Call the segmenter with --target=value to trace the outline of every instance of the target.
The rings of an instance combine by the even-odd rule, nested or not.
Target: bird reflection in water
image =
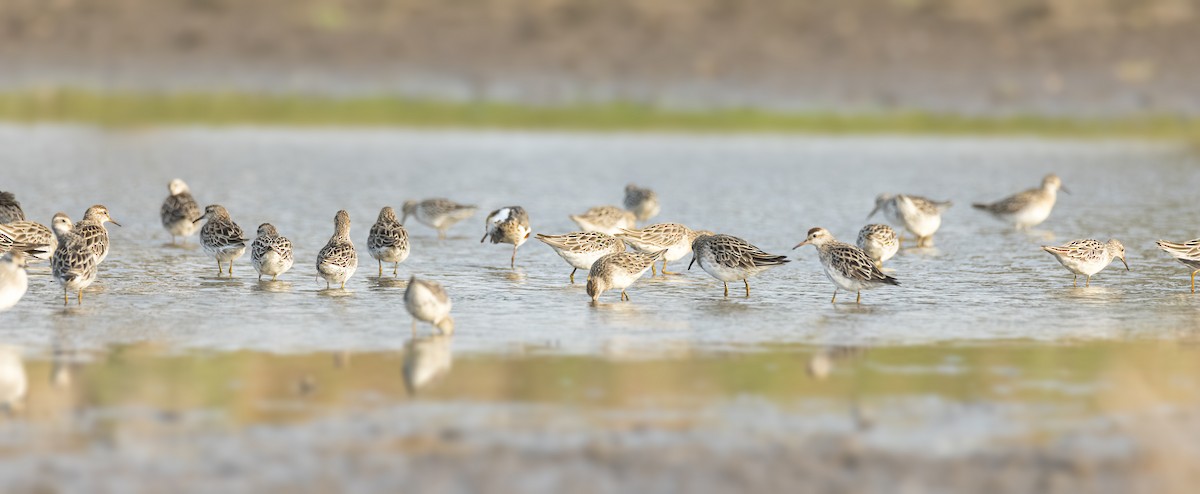
[[[11,414],[22,409],[23,401],[28,388],[28,380],[19,348],[6,345],[0,345],[0,410],[7,414]]]
[[[410,339],[405,345],[403,354],[402,375],[405,387],[409,394],[415,396],[419,390],[429,385],[443,377],[450,371],[452,364],[452,337],[448,335],[434,335],[432,336]]]

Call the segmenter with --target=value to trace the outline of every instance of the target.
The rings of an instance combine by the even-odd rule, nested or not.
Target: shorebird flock
[[[619,292],[622,302],[631,299],[625,290],[650,271],[654,277],[681,274],[667,270],[668,264],[691,255],[687,270],[696,266],[722,283],[725,297],[729,297],[729,283],[742,281],[747,298],[751,293],[749,279],[771,268],[789,263],[787,256],[768,253],[744,239],[674,223],[659,223],[637,228],[662,211],[656,192],[631,184],[626,187],[623,206],[599,206],[569,216],[581,231],[553,235],[537,234],[535,238],[550,247],[572,268],[568,278],[573,285],[578,269],[587,271],[586,292],[594,304],[606,290]],[[108,257],[110,244],[106,222],[120,226],[104,205],[91,206],[76,223],[65,213],[54,214],[50,227],[27,220],[18,200],[10,191],[0,194],[0,310],[11,308],[25,295],[28,285],[26,267],[30,262],[48,261],[53,279],[61,286],[64,304],[69,304],[72,292],[82,305],[83,291],[97,279],[100,264]],[[867,224],[859,231],[855,246],[838,240],[826,229],[814,226],[793,249],[813,245],[824,273],[835,288],[830,302],[836,303],[839,291],[853,291],[859,304],[864,290],[901,284],[883,265],[899,251],[906,232],[916,247],[929,247],[951,203],[908,194],[880,194],[866,219],[881,213],[890,224]],[[271,222],[259,225],[251,241],[224,206],[213,204],[201,209],[184,180],[174,179],[168,185],[169,194],[160,210],[162,225],[174,242],[198,234],[202,251],[217,262],[217,275],[233,277],[233,263],[250,250],[251,263],[261,282],[264,275],[275,281],[294,266],[292,243]],[[404,202],[399,219],[393,207],[382,208],[366,239],[367,251],[376,262],[381,277],[387,263],[394,277],[410,255],[411,245],[405,223],[409,217],[437,231],[438,239],[445,239],[447,230],[476,214],[477,207],[439,198]],[[1067,192],[1058,176],[1050,174],[1037,186],[992,203],[977,203],[972,206],[1024,231],[1043,223],[1052,213],[1059,191]],[[315,258],[316,270],[328,289],[343,288],[359,267],[358,254],[351,237],[351,216],[344,209],[335,213],[333,234]],[[1092,277],[1119,258],[1128,270],[1123,244],[1117,240],[1080,239],[1058,246],[1042,246],[1077,279],[1082,274],[1088,287]],[[436,282],[411,276],[403,298],[413,320],[414,333],[418,321],[429,323],[441,333],[452,333],[451,301],[446,289]],[[483,242],[512,245],[510,267],[515,269],[518,250],[533,235],[528,212],[519,205],[495,209],[485,217]],[[1192,270],[1192,293],[1200,266],[1200,241],[1181,242],[1157,241],[1157,245]]]

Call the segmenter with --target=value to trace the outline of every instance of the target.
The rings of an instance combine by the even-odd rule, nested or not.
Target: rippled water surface
[[[1195,338],[1200,301],[1188,291],[1188,271],[1153,246],[1156,238],[1193,239],[1200,214],[1193,205],[1200,178],[1195,159],[1171,145],[1000,139],[659,136],[327,130],[201,129],[104,131],[67,127],[0,127],[0,190],[14,190],[31,219],[45,222],[60,209],[77,218],[89,204],[104,203],[123,227],[111,227],[112,251],[81,305],[65,306],[44,264],[32,267],[30,291],[16,308],[0,314],[0,335],[9,382],[29,381],[0,436],[10,477],[72,443],[114,448],[123,454],[101,460],[87,453],[53,464],[78,474],[166,449],[166,459],[222,451],[249,462],[271,456],[281,442],[297,445],[284,464],[318,463],[376,433],[406,443],[386,452],[410,459],[438,449],[419,440],[432,429],[481,438],[466,450],[578,451],[597,430],[626,437],[617,450],[696,441],[718,452],[747,449],[746,437],[825,434],[856,438],[882,450],[959,456],[1011,444],[1061,447],[1068,436],[1097,458],[1127,454],[1141,443],[1161,444],[1161,436],[1114,426],[1197,409]],[[656,188],[667,220],[736,235],[795,260],[751,280],[752,295],[724,298],[721,284],[682,260],[672,266],[684,275],[641,279],[622,303],[613,292],[593,307],[580,284],[568,284],[569,266],[539,241],[522,245],[513,271],[507,245],[479,244],[485,212],[513,204],[527,208],[535,234],[573,231],[568,215],[601,204],[619,204],[627,181]],[[903,285],[864,292],[861,306],[844,294],[836,305],[812,249],[790,250],[815,225],[851,242],[880,192],[913,193],[954,202],[932,249],[904,250],[888,264]],[[200,202],[224,204],[247,232],[269,220],[296,245],[297,266],[278,282],[257,282],[247,256],[235,263],[233,279],[216,277],[216,266],[197,246],[172,247],[157,218],[168,180],[185,178]],[[396,277],[379,276],[363,245],[380,207],[438,195],[478,205],[482,211],[439,241],[432,230],[410,221],[413,252]],[[968,206],[1034,186],[1051,171],[1071,190],[1038,232],[1018,233]],[[442,281],[453,299],[457,330],[453,337],[412,339],[402,300],[405,279],[412,274]],[[1119,239],[1126,245],[1131,272],[1117,264],[1096,276],[1091,287],[1071,287],[1071,275],[1037,246],[1078,238]],[[349,210],[362,265],[344,292],[315,280],[314,256],[328,238],[337,209]],[[175,444],[177,437],[212,437],[203,447]],[[244,427],[270,437],[224,436]],[[225,478],[217,466],[189,474]],[[349,425],[408,423],[363,431]],[[354,465],[339,474],[372,478]],[[512,487],[543,491],[554,482]],[[1200,421],[1184,413],[1193,433]],[[332,446],[322,434],[343,438]]]

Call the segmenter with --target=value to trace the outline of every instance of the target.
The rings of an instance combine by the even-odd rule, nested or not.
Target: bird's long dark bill
[[[696,259],[694,256],[689,263],[688,268],[688,270],[690,270],[692,266],[696,261]]]
[[[880,210],[880,205],[877,205],[868,215],[865,219],[869,219]]]
[[[120,227],[124,226],[122,225],[116,221],[110,218],[109,221],[113,224],[119,227]]]
[[[805,240],[794,246],[792,250],[794,250],[800,247],[804,246],[808,244],[808,242],[809,241]]]
[[[1130,272],[1130,268],[1125,259],[1122,258],[1121,260],[1122,262],[1125,266],[1128,272],[1129,270]]]

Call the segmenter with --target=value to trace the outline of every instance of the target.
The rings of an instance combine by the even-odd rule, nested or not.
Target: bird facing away
[[[878,212],[882,212],[893,225],[901,227],[916,236],[917,247],[931,247],[933,243],[933,234],[940,228],[942,221],[941,214],[953,204],[949,201],[936,201],[920,196],[901,194],[894,195],[888,194],[882,194],[876,197],[875,207],[867,217],[868,220]]]
[[[510,266],[515,269],[515,258],[518,248],[529,238],[531,231],[528,215],[521,206],[510,206],[495,210],[488,215],[485,224],[485,234],[481,239],[480,244],[489,239],[493,244],[504,243],[509,243],[514,246]]]
[[[897,234],[891,227],[881,224],[870,224],[865,226],[859,231],[857,239],[857,246],[872,259],[876,266],[882,269],[883,263],[894,256],[899,250],[900,244]]]
[[[0,224],[0,253],[9,251],[13,245],[24,246],[21,250],[28,251],[36,249],[36,253],[30,254],[29,259],[49,260],[57,246],[57,238],[49,228],[39,223],[26,220],[22,220],[6,224]]]
[[[598,232],[574,232],[561,235],[549,235],[537,234],[536,238],[549,246],[573,268],[569,278],[571,283],[574,284],[574,275],[578,269],[590,270],[594,262],[604,255],[624,252],[626,248],[623,241],[611,235]]]
[[[447,230],[455,224],[472,216],[478,210],[476,206],[458,204],[445,198],[434,198],[421,201],[406,201],[402,207],[403,216],[400,223],[404,224],[409,216],[414,216],[419,222],[438,230],[438,239],[445,239]]]
[[[404,297],[406,310],[413,316],[412,331],[415,337],[417,321],[427,322],[433,325],[443,334],[452,334],[454,330],[454,322],[450,314],[452,303],[447,293],[441,285],[432,281],[419,279],[414,276],[409,280]]]
[[[262,223],[257,230],[257,236],[251,245],[251,257],[252,265],[258,273],[258,279],[261,281],[263,275],[270,275],[273,282],[280,275],[291,269],[294,263],[293,249],[290,240],[280,235],[276,227],[269,223]]]
[[[169,196],[164,200],[160,210],[161,221],[164,228],[172,237],[172,244],[176,243],[176,237],[182,236],[186,243],[188,237],[197,232],[196,220],[202,216],[198,203],[193,197],[187,184],[180,179],[175,179],[168,183]]]
[[[69,303],[69,292],[77,292],[77,303],[82,304],[82,291],[95,281],[97,274],[98,258],[93,249],[87,245],[83,238],[74,232],[75,226],[66,214],[60,212],[53,217],[52,228],[58,239],[58,246],[51,260],[51,275],[63,287],[64,305]]]
[[[622,230],[617,236],[626,242],[638,252],[650,253],[665,249],[667,251],[662,259],[662,271],[663,275],[680,273],[666,271],[667,263],[680,259],[692,253],[692,244],[697,237],[703,234],[712,236],[713,232],[693,230],[684,225],[676,223],[660,223],[646,227],[639,230],[631,229]],[[655,267],[651,266],[652,275],[655,274]]]
[[[1042,249],[1051,254],[1065,267],[1075,275],[1073,283],[1076,287],[1078,275],[1086,275],[1085,286],[1090,286],[1090,277],[1107,267],[1115,259],[1120,259],[1128,271],[1129,267],[1125,258],[1125,248],[1118,240],[1110,239],[1107,243],[1092,239],[1073,240],[1062,246],[1042,246]]]
[[[350,217],[347,211],[341,210],[335,214],[335,232],[327,243],[318,254],[316,263],[318,273],[327,283],[327,290],[336,282],[344,290],[345,283],[355,272],[358,264],[357,253],[350,237]]]
[[[117,226],[122,226],[112,218],[107,208],[102,205],[93,205],[84,213],[83,220],[75,224],[74,230],[97,255],[98,263],[102,263],[107,257],[110,247],[109,235],[107,230],[104,226],[104,222],[110,222]]]
[[[583,231],[598,232],[615,235],[626,229],[632,229],[636,227],[636,217],[634,213],[614,206],[598,206],[589,209],[582,214],[569,216]]]
[[[218,264],[218,278],[222,275],[223,263],[228,262],[228,274],[232,278],[232,262],[244,254],[247,240],[243,230],[231,218],[226,208],[220,205],[213,205],[206,206],[204,215],[193,221],[207,220],[200,230],[200,242],[204,251],[215,258]]]
[[[657,194],[652,190],[648,188],[641,188],[634,184],[630,183],[625,188],[625,192],[624,203],[625,209],[634,213],[638,221],[646,221],[659,214],[661,208],[658,199]]]
[[[20,250],[13,250],[0,256],[0,312],[7,310],[16,305],[26,292],[28,287],[28,276],[26,270],[26,265],[27,256],[25,252]]]
[[[396,276],[398,272],[398,265],[406,260],[410,253],[410,246],[407,232],[396,216],[395,210],[391,207],[383,207],[380,212],[376,222],[370,229],[367,244],[369,254],[378,261],[379,276],[383,275],[383,262],[393,263],[393,275]]]
[[[592,301],[597,302],[602,293],[607,290],[620,290],[621,300],[626,301],[630,299],[624,290],[645,274],[644,273],[666,253],[665,249],[654,253],[626,252],[605,255],[601,257],[591,266],[586,286],[586,290]]]
[[[1013,195],[994,203],[975,203],[973,207],[989,213],[998,219],[1014,225],[1019,230],[1025,230],[1040,224],[1048,218],[1056,202],[1058,191],[1069,192],[1062,184],[1061,180],[1057,175],[1052,174],[1045,176],[1040,187],[1027,190]]]
[[[826,276],[836,287],[830,303],[835,303],[838,289],[852,290],[857,293],[856,303],[861,303],[861,291],[884,285],[900,285],[895,278],[883,273],[870,257],[858,247],[838,241],[826,229],[818,227],[809,230],[806,239],[795,246],[792,250],[810,244],[818,250],[819,258]]]
[[[747,298],[750,293],[748,278],[756,275],[772,267],[782,265],[790,261],[784,256],[771,255],[740,238],[723,234],[701,235],[694,240],[692,247],[693,256],[688,268],[690,270],[693,263],[698,265],[711,276],[723,282],[724,294],[728,298],[728,282],[740,280],[744,282]]]
[[[0,191],[0,224],[6,224],[24,220],[26,219],[25,215],[21,206],[12,192]]]
[[[1195,278],[1197,273],[1200,272],[1200,238],[1185,242],[1174,242],[1163,240],[1155,241],[1159,248],[1172,256],[1180,262],[1192,270],[1191,275],[1191,291],[1195,294]]]

